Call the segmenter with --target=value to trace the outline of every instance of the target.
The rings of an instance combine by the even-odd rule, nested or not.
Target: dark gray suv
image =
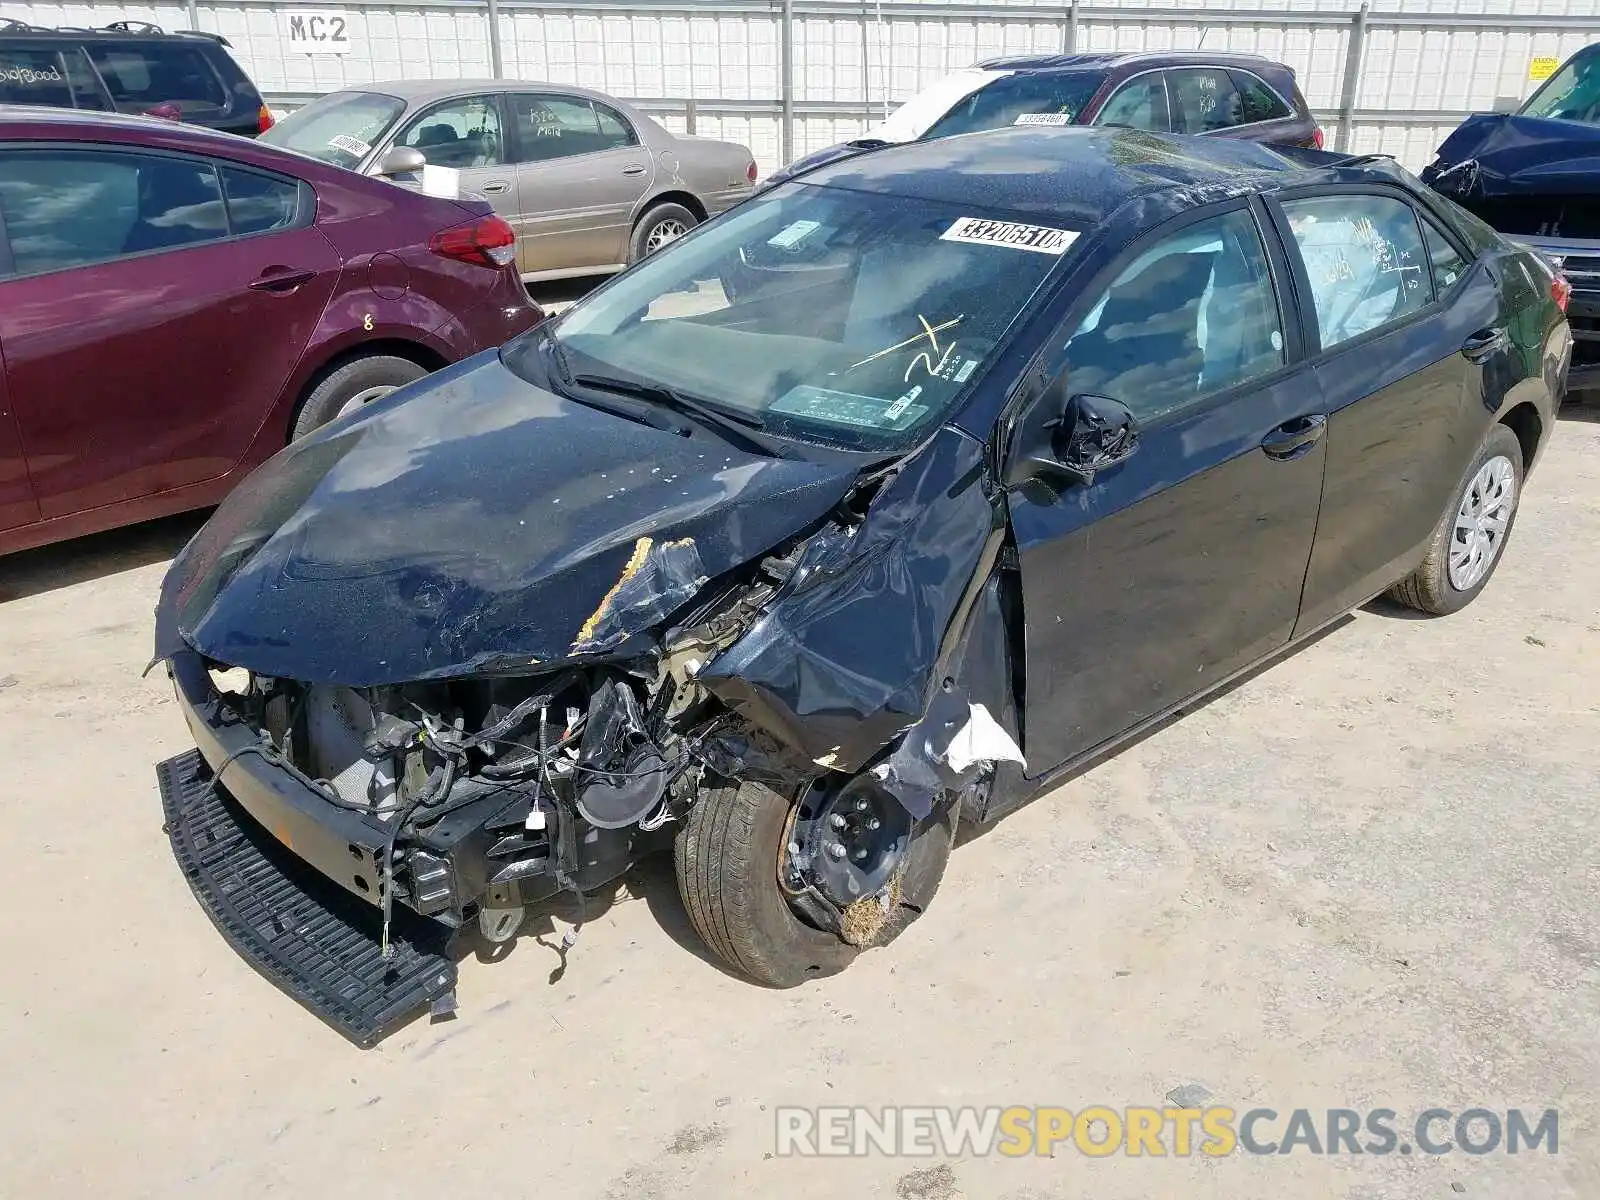
[[[0,104],[37,105],[161,116],[252,137],[272,126],[273,117],[254,84],[227,51],[228,41],[219,35],[190,31],[167,33],[153,24],[123,20],[98,29],[40,27],[0,18]]]

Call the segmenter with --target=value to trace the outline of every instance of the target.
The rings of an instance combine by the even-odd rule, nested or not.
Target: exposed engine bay
[[[385,943],[395,903],[455,927],[474,919],[490,943],[515,937],[529,908],[565,891],[577,898],[615,878],[646,854],[664,849],[707,778],[762,778],[799,797],[777,874],[792,907],[808,923],[856,947],[870,944],[894,906],[914,823],[990,774],[997,759],[1022,760],[1014,741],[983,708],[948,696],[893,754],[859,775],[828,771],[750,723],[696,681],[706,663],[748,631],[793,574],[809,544],[801,540],[784,555],[765,557],[751,576],[713,591],[648,654],[623,662],[558,667],[550,671],[364,687],[285,680],[249,673],[244,687],[220,691],[223,704],[261,739],[257,748],[335,806],[383,830],[383,853],[368,872],[352,871],[340,882],[383,909]],[[214,683],[242,674],[212,663]],[[650,561],[647,537],[634,561]]]

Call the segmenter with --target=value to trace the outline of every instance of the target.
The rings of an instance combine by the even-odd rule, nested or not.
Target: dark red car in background
[[[806,155],[767,177],[764,190],[822,164],[895,145],[1017,125],[1094,125],[1255,141],[1273,145],[1322,149],[1324,136],[1298,87],[1293,69],[1255,54],[1194,51],[1126,51],[993,57],[945,76],[907,100],[862,137]]]
[[[245,139],[154,119],[0,106],[0,553],[218,502],[246,473],[298,435],[440,367],[500,344],[542,318],[515,274],[513,230],[482,200],[430,197]]]

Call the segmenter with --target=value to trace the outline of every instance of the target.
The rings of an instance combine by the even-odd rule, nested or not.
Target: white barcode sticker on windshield
[[[329,139],[328,144],[331,148],[341,150],[362,159],[370,152],[371,148],[369,144],[349,135],[339,134]]]
[[[1065,126],[1070,124],[1071,118],[1069,114],[1059,113],[1023,113],[1016,117],[1013,125],[1020,126]]]
[[[1079,236],[1073,231],[972,217],[963,217],[954,222],[941,236],[941,240],[975,244],[994,245],[1060,256]]]

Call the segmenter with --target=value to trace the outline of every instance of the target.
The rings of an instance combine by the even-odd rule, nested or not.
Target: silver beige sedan
[[[329,94],[285,116],[260,139],[362,173],[416,184],[425,165],[455,169],[461,192],[482,195],[517,230],[517,264],[526,282],[617,271],[749,196],[757,171],[749,148],[734,143],[674,135],[649,117],[610,96],[586,89],[507,80],[380,82]]]

